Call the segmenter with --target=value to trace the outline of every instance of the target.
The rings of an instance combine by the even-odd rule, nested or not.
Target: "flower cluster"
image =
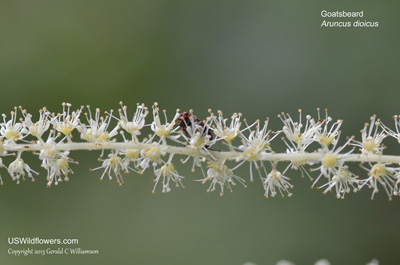
[[[400,142],[400,116],[394,116],[394,130],[384,124],[374,115],[361,131],[360,141],[353,137],[347,137],[343,144],[340,144],[342,120],[333,120],[326,109],[322,115],[318,108],[315,118],[307,114],[304,119],[301,109],[297,120],[287,113],[277,115],[283,125],[278,131],[269,129],[269,117],[263,122],[258,120],[248,123],[241,113],[234,113],[228,119],[220,110],[215,115],[211,109],[204,119],[197,118],[192,109],[183,113],[179,109],[168,120],[167,111],[159,109],[158,103],[154,103],[150,111],[144,104],[138,104],[134,112],[121,102],[117,115],[111,110],[103,112],[99,109],[93,109],[89,106],[73,109],[70,103],[63,103],[61,112],[56,114],[44,108],[40,111],[36,122],[34,116],[21,107],[15,107],[8,116],[3,113],[3,120],[0,124],[0,166],[5,167],[13,180],[19,183],[27,177],[33,181],[38,172],[32,169],[21,157],[25,152],[34,151],[42,162],[42,166],[47,172],[47,188],[69,180],[73,165],[78,163],[70,157],[71,151],[80,150],[100,150],[99,165],[91,171],[101,171],[100,180],[106,176],[111,180],[115,178],[120,185],[126,184],[123,175],[132,172],[142,175],[149,171],[153,173],[153,194],[159,188],[164,193],[171,192],[171,186],[184,188],[184,177],[178,173],[174,157],[181,156],[181,163],[192,161],[192,171],[199,169],[201,177],[194,181],[209,184],[207,191],[211,192],[218,189],[221,197],[226,190],[231,191],[238,182],[245,188],[247,179],[251,182],[259,178],[265,190],[264,196],[268,198],[278,195],[291,197],[293,185],[287,171],[292,169],[311,179],[313,188],[320,189],[325,193],[333,192],[337,198],[344,198],[347,193],[359,191],[368,186],[372,191],[371,200],[379,190],[384,190],[390,200],[395,196],[400,195],[400,157],[384,155],[385,146],[382,144],[386,137],[392,137]],[[272,143],[279,135],[286,147],[286,153],[277,153],[273,151]],[[355,176],[350,166],[356,162],[360,163],[361,168],[367,171],[364,177]],[[235,171],[243,166],[249,169],[248,177],[243,176],[239,177]],[[16,157],[7,166],[2,163],[11,157]],[[151,121],[147,122],[148,116],[152,117]],[[0,175],[1,185],[3,180]]]

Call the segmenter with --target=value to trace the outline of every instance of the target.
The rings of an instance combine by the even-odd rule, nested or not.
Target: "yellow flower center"
[[[160,159],[161,155],[160,148],[158,147],[152,147],[148,149],[145,152],[145,156],[148,157],[151,162],[153,162],[159,159]]]
[[[227,130],[224,130],[222,136],[223,138],[224,136],[224,140],[229,143],[233,141],[236,137],[238,135],[234,132],[231,132]]]
[[[132,149],[127,149],[125,153],[125,156],[132,159],[137,157],[139,155],[139,151]]]
[[[69,164],[67,160],[65,159],[58,159],[57,162],[57,166],[62,170],[68,170],[69,168]]]
[[[170,135],[170,131],[165,125],[161,125],[160,127],[156,129],[156,132],[157,136],[162,137],[166,137]]]
[[[351,178],[350,177],[350,175],[349,171],[342,168],[340,168],[338,172],[342,178],[347,179]]]
[[[44,154],[46,158],[52,159],[56,158],[56,157],[58,154],[58,150],[55,148],[47,148],[46,150],[45,148],[45,152]]]
[[[334,139],[334,135],[332,135],[329,137],[328,138],[325,132],[320,136],[319,142],[320,141],[323,145],[328,146],[331,144],[332,144],[332,142]]]
[[[97,138],[97,142],[107,142],[111,139],[110,138],[108,134],[108,132],[105,132],[103,133],[99,136]]]
[[[293,136],[291,140],[298,144],[302,142],[304,139],[302,135],[303,134],[297,134]]]
[[[250,150],[245,150],[244,152],[244,156],[247,161],[253,161],[257,160],[259,152],[258,152],[253,148],[248,149]]]
[[[175,172],[175,170],[174,165],[170,163],[166,163],[165,165],[161,167],[161,175],[164,176],[165,176],[171,173],[171,172]]]
[[[337,160],[337,156],[332,154],[326,154],[324,159],[323,161],[323,165],[328,168],[331,167],[335,167]]]
[[[15,131],[13,128],[13,126],[12,126],[7,130],[5,132],[5,137],[8,139],[18,139],[20,135],[19,132]]]
[[[195,140],[192,143],[192,147],[198,148],[203,146],[204,144],[204,138],[200,136],[196,136],[193,140]]]
[[[115,168],[120,167],[120,165],[122,162],[122,158],[118,157],[120,156],[116,156],[111,158],[110,157],[110,161],[109,163],[110,167],[114,169]]]
[[[374,140],[375,139],[365,139],[362,144],[363,149],[369,152],[371,152],[375,153],[377,151],[375,150],[377,147]]]
[[[35,124],[34,123],[30,129],[30,131],[31,135],[36,137],[38,133],[39,129],[39,125],[40,124],[36,123]]]
[[[383,164],[375,164],[371,169],[370,174],[377,178],[378,178],[387,174],[386,166]]]
[[[92,142],[93,138],[93,134],[92,129],[88,129],[86,132],[85,137],[87,141]]]
[[[60,129],[59,131],[65,135],[68,135],[73,131],[74,127],[73,128],[72,124],[67,123],[63,123],[60,125]]]
[[[273,178],[274,179],[279,177],[278,172],[276,170],[272,170],[270,174],[271,178]]]
[[[306,162],[306,160],[293,160],[292,162],[293,164],[296,168],[300,166],[301,165],[305,164]]]

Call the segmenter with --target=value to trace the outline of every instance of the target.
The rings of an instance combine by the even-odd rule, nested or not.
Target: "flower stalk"
[[[234,113],[229,121],[220,110],[216,116],[210,109],[208,116],[203,121],[196,117],[191,109],[187,112],[176,111],[171,121],[163,109],[164,120],[160,118],[158,103],[152,105],[153,121],[146,124],[146,118],[150,111],[144,104],[137,104],[135,113],[130,114],[127,106],[121,102],[118,117],[113,114],[113,110],[106,111],[104,117],[97,108],[92,116],[91,107],[80,107],[74,112],[70,103],[62,103],[62,113],[50,113],[45,107],[39,111],[39,121],[33,122],[31,114],[21,107],[13,109],[10,119],[3,113],[3,121],[0,125],[0,165],[6,168],[12,179],[18,183],[28,177],[33,180],[36,173],[23,159],[22,155],[27,152],[33,152],[38,155],[43,167],[47,170],[47,186],[56,185],[71,178],[73,164],[79,164],[69,157],[72,151],[100,151],[101,165],[93,170],[103,170],[100,179],[106,176],[110,179],[116,178],[120,186],[125,184],[122,173],[135,172],[142,175],[146,170],[152,170],[155,177],[152,193],[156,192],[157,185],[161,186],[162,193],[171,192],[170,183],[183,188],[184,177],[177,172],[175,157],[180,157],[183,164],[192,161],[192,172],[199,168],[203,177],[194,182],[209,183],[208,191],[219,189],[221,196],[239,183],[246,187],[246,176],[238,176],[234,171],[241,167],[249,167],[249,181],[260,178],[265,190],[265,197],[273,197],[278,194],[291,197],[293,187],[287,174],[289,168],[299,171],[302,176],[307,175],[312,181],[312,187],[323,190],[324,194],[330,191],[334,192],[337,198],[343,198],[347,193],[360,191],[364,186],[373,189],[371,200],[380,189],[385,191],[389,198],[400,194],[400,156],[383,154],[385,147],[382,143],[387,136],[399,140],[399,125],[398,116],[394,116],[395,131],[384,125],[374,114],[361,131],[361,141],[349,136],[343,145],[339,145],[343,120],[333,121],[326,109],[324,119],[318,108],[316,121],[308,114],[304,120],[300,109],[297,122],[288,114],[282,113],[277,117],[283,122],[283,127],[276,131],[268,129],[270,121],[247,123],[240,113]],[[366,172],[365,177],[354,176],[348,166],[358,162]],[[273,143],[278,135],[286,146],[286,153],[276,153],[273,149]],[[154,132],[147,137],[140,137],[147,126]],[[8,166],[4,165],[4,158],[17,156]],[[312,176],[314,171],[318,171],[316,181]],[[73,139],[79,134],[81,141]],[[86,121],[80,119],[84,112]],[[281,172],[282,164],[286,169]],[[22,118],[17,118],[20,111]],[[0,175],[1,185],[3,180]]]
[[[98,144],[81,142],[72,142],[70,143],[59,143],[55,145],[55,148],[60,151],[85,151],[108,150],[133,149],[140,151],[145,150],[152,147],[152,144],[146,143],[123,143],[115,142]],[[259,161],[281,162],[298,160],[309,161],[320,161],[324,158],[323,154],[303,152],[301,153],[269,153],[261,154],[258,158]],[[347,162],[368,162],[391,163],[400,164],[400,156],[390,155],[360,154],[351,154],[345,156]],[[42,143],[44,144],[10,144],[3,146],[2,150],[8,152],[40,151],[44,149],[51,148],[51,144]],[[199,150],[186,147],[179,147],[171,145],[165,145],[166,153],[173,154],[197,157],[204,157],[205,155]],[[234,160],[242,155],[242,152],[232,151],[217,151],[209,150],[213,157],[223,160]],[[341,158],[340,153],[337,158]]]

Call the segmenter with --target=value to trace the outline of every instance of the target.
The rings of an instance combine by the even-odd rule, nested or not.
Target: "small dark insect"
[[[191,137],[187,130],[188,127],[195,129],[195,133],[199,132],[204,136],[209,136],[209,141],[213,140],[214,136],[212,132],[207,125],[206,125],[194,115],[193,114],[188,112],[184,112],[177,118],[175,126],[178,126],[182,128],[183,133],[186,137],[190,139]],[[204,146],[208,149],[209,146]]]

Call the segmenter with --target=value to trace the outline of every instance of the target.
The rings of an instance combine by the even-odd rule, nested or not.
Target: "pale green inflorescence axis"
[[[219,189],[221,195],[238,183],[246,188],[246,179],[235,174],[238,168],[248,165],[249,169],[249,181],[260,178],[267,198],[278,194],[291,197],[293,186],[285,173],[290,169],[297,170],[312,181],[312,186],[325,192],[333,191],[337,198],[344,198],[350,191],[357,192],[366,186],[372,190],[371,200],[379,190],[384,190],[390,200],[399,193],[400,183],[400,156],[385,155],[383,142],[386,137],[393,137],[400,142],[400,117],[394,116],[394,130],[385,125],[374,115],[361,131],[361,140],[357,140],[353,137],[348,137],[343,145],[339,145],[343,120],[333,121],[326,110],[323,118],[318,108],[317,120],[308,115],[304,118],[300,109],[298,122],[285,112],[277,116],[283,124],[282,130],[274,132],[268,129],[269,118],[262,122],[258,120],[249,124],[240,113],[234,113],[228,120],[220,110],[216,115],[210,109],[206,120],[199,120],[192,111],[184,112],[177,111],[170,120],[165,110],[161,111],[156,103],[149,109],[143,104],[137,104],[135,112],[130,114],[127,107],[120,101],[121,107],[116,115],[112,110],[103,113],[98,109],[93,110],[88,106],[72,111],[70,103],[62,103],[62,113],[55,114],[44,108],[39,111],[39,120],[33,123],[31,114],[21,107],[15,107],[10,116],[3,114],[3,121],[0,125],[0,165],[6,168],[12,179],[17,183],[27,178],[33,181],[38,173],[24,161],[22,155],[27,152],[34,152],[42,162],[42,166],[47,172],[47,186],[57,185],[61,182],[67,181],[72,173],[71,164],[79,164],[70,157],[70,151],[83,150],[96,150],[101,152],[99,167],[90,170],[102,171],[100,179],[106,177],[111,180],[115,177],[120,186],[124,184],[123,173],[134,172],[141,174],[148,170],[153,171],[154,193],[159,185],[164,193],[171,191],[171,186],[184,187],[184,177],[178,173],[175,166],[178,156],[183,164],[190,161],[194,172],[197,168],[203,176],[194,182],[209,183],[208,191]],[[352,162],[359,162],[366,172],[365,177],[355,176],[347,165]],[[286,147],[286,153],[275,153],[270,145],[279,135]],[[142,137],[144,127],[150,127],[153,133],[146,137]],[[6,166],[2,157],[17,157]],[[76,141],[72,137],[74,133],[79,133],[81,141]],[[147,123],[148,116],[153,118]],[[0,175],[1,185],[3,180]]]

